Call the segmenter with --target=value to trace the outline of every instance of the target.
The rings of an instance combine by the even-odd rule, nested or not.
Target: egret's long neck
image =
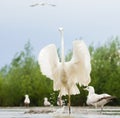
[[[63,30],[64,29],[60,30],[61,36],[61,60],[62,64],[64,64],[64,60],[65,62],[64,57],[64,41],[63,34]]]

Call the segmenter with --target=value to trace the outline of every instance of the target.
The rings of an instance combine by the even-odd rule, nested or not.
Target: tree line
[[[57,105],[57,98],[59,91],[54,91],[53,88],[53,81],[48,78],[45,76],[40,72],[40,68],[36,59],[33,53],[33,49],[29,40],[24,46],[24,50],[15,54],[10,64],[5,66],[0,69],[0,106],[23,106],[24,104],[24,95],[27,94],[30,96],[31,104],[29,105],[34,106],[43,106],[43,103],[44,97],[48,97],[49,101],[54,105]],[[90,85],[94,86],[96,93],[107,93],[115,96],[118,98],[113,102],[109,104],[112,105],[120,105],[120,53],[120,40],[117,36],[116,38],[109,40],[104,44],[101,46],[94,47],[92,43],[89,47],[89,49],[91,57],[91,64],[92,68],[91,75],[91,81]],[[77,85],[80,91],[80,94],[76,95],[72,95],[71,100],[71,104],[73,105],[82,106],[86,105],[86,99],[88,92],[83,90],[83,88],[78,85]],[[66,56],[66,61],[70,60],[72,56],[72,50],[69,50],[69,51]],[[67,97],[69,96],[63,96],[63,98],[67,105]],[[59,50],[58,48],[58,52],[59,54]]]

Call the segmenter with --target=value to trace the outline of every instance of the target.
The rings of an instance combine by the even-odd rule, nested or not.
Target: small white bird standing
[[[50,106],[51,104],[48,100],[48,98],[46,96],[44,99],[44,106]]]
[[[87,102],[86,100],[87,105],[92,105],[96,107],[94,108],[101,107],[101,110],[103,110],[104,105],[111,101],[113,100],[111,99],[117,98],[115,96],[111,96],[111,95],[105,93],[103,94],[96,94],[94,88],[95,87],[89,86],[84,89],[87,90],[89,92],[87,98]]]
[[[26,93],[24,102],[25,106],[29,106],[30,102],[30,101],[29,97]]]
[[[53,87],[55,91],[60,91],[59,96],[66,95],[68,95],[68,99],[69,113],[71,112],[70,107],[70,95],[74,94],[79,94],[80,92],[77,86],[76,87],[77,82],[80,86],[83,85],[88,86],[91,80],[90,77],[91,68],[90,57],[89,51],[86,45],[83,40],[74,40],[73,43],[73,55],[71,61],[67,62],[65,62],[64,49],[64,43],[63,32],[63,28],[59,28],[59,29],[61,36],[61,62],[59,59],[56,46],[53,44],[51,44],[45,47],[40,51],[38,59],[38,64],[39,62],[41,72],[49,78],[53,80]]]

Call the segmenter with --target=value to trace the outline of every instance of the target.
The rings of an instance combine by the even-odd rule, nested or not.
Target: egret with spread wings
[[[90,76],[91,69],[90,56],[88,49],[83,40],[74,40],[73,43],[73,54],[72,58],[69,62],[65,62],[64,51],[64,43],[63,32],[63,28],[59,28],[59,29],[61,36],[61,61],[59,61],[59,58],[57,53],[57,49],[55,45],[53,44],[51,44],[45,47],[40,51],[39,55],[38,62],[40,66],[41,72],[49,78],[53,80],[54,84],[53,83],[53,87],[55,91],[58,90],[60,91],[60,96],[64,95],[68,95],[69,99],[69,113],[71,112],[70,107],[70,95],[74,94],[79,94],[80,92],[76,85],[77,84],[87,86],[90,82],[91,81]]]

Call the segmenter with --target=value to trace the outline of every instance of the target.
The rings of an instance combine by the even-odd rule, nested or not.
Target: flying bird
[[[55,91],[60,91],[59,94],[59,96],[68,95],[68,99],[69,113],[71,113],[70,106],[70,95],[74,94],[79,94],[80,92],[76,85],[77,84],[81,85],[88,86],[91,80],[90,75],[91,70],[90,55],[88,49],[83,40],[74,40],[73,43],[73,54],[72,58],[69,62],[65,62],[64,49],[64,43],[63,32],[63,28],[59,28],[59,29],[61,36],[61,61],[60,61],[57,53],[57,49],[55,45],[54,44],[50,44],[42,49],[39,54],[38,60],[39,66],[40,64],[40,69],[42,73],[52,80],[53,80],[53,87]]]
[[[43,6],[48,5],[54,7],[57,5],[48,3],[43,2],[39,2],[41,3],[37,3],[30,5],[30,7]]]
[[[24,102],[25,106],[29,106],[30,102],[30,101],[29,97],[26,93]]]
[[[34,7],[40,5],[37,3],[30,5],[30,7]]]
[[[95,108],[100,107],[101,107],[101,112],[103,109],[104,105],[116,98],[115,96],[112,96],[106,93],[100,94],[96,94],[94,88],[95,87],[89,86],[84,89],[87,90],[89,92],[87,98],[87,102],[86,100],[87,105],[93,105]]]

